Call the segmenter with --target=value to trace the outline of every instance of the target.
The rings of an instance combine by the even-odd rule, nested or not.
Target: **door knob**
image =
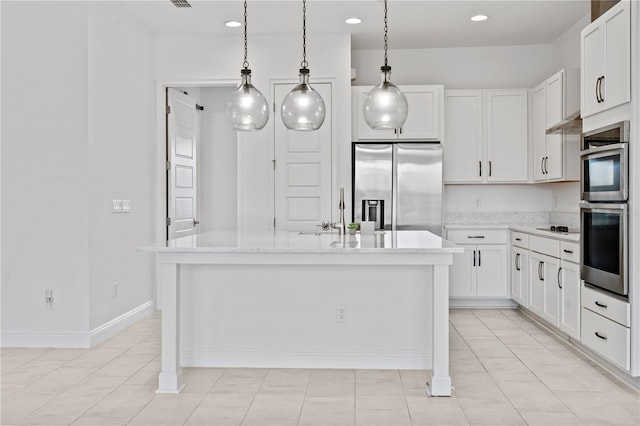
[[[193,221],[194,226],[198,225],[200,222],[194,218]]]

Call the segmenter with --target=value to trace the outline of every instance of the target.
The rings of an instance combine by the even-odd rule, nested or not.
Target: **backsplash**
[[[567,226],[571,228],[580,228],[580,217],[579,213],[552,212],[550,214],[550,224]]]
[[[444,221],[445,225],[453,224],[476,225],[525,225],[529,224],[534,225],[540,225],[549,224],[553,213],[545,212],[446,212]]]

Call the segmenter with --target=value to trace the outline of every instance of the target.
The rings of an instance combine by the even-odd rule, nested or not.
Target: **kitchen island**
[[[397,285],[382,274],[371,275],[369,271],[384,267],[400,272],[409,270],[422,290],[427,289],[429,327],[432,377],[426,390],[432,396],[451,396],[451,380],[449,374],[449,312],[449,266],[453,263],[453,254],[462,252],[461,248],[427,231],[388,231],[371,235],[341,235],[330,233],[264,232],[216,232],[192,235],[145,247],[139,250],[156,253],[161,273],[160,294],[162,313],[161,371],[157,393],[179,393],[183,388],[180,353],[181,315],[181,292],[205,279],[189,270],[193,267],[203,274],[221,267],[231,273],[234,286],[242,286],[250,279],[255,286],[256,276],[246,275],[245,270],[254,267],[263,268],[258,276],[262,288],[278,283],[280,273],[287,277],[287,269],[294,269],[293,274],[301,283],[317,274],[324,276],[328,286],[332,282],[356,282],[367,272],[372,286],[378,277],[384,287]]]

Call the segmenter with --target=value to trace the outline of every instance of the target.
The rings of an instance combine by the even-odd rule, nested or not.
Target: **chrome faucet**
[[[345,212],[344,214],[345,209],[344,198],[344,188],[340,188],[340,194],[339,205],[338,207],[340,212],[339,217],[339,222],[331,223],[331,228],[338,229],[340,235],[345,235],[346,233]]]

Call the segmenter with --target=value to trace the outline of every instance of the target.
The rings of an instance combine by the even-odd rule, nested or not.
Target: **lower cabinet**
[[[529,307],[529,277],[528,273],[529,267],[529,261],[528,250],[513,246],[511,256],[511,285],[512,299],[517,303],[525,307]]]
[[[534,252],[531,252],[529,256],[530,262],[529,270],[530,280],[530,309],[543,318],[555,326],[559,328],[560,292],[559,259],[549,256]]]
[[[581,283],[580,278],[580,270],[578,264],[562,260],[560,265],[561,289],[560,329],[575,339],[580,339],[580,316],[581,308],[580,287]]]
[[[464,254],[454,256],[454,262],[450,270],[450,298],[455,299],[501,299],[509,301],[510,293],[508,285],[507,266],[508,259],[507,252],[507,230],[485,229],[452,229],[447,232],[448,239],[464,248]]]

